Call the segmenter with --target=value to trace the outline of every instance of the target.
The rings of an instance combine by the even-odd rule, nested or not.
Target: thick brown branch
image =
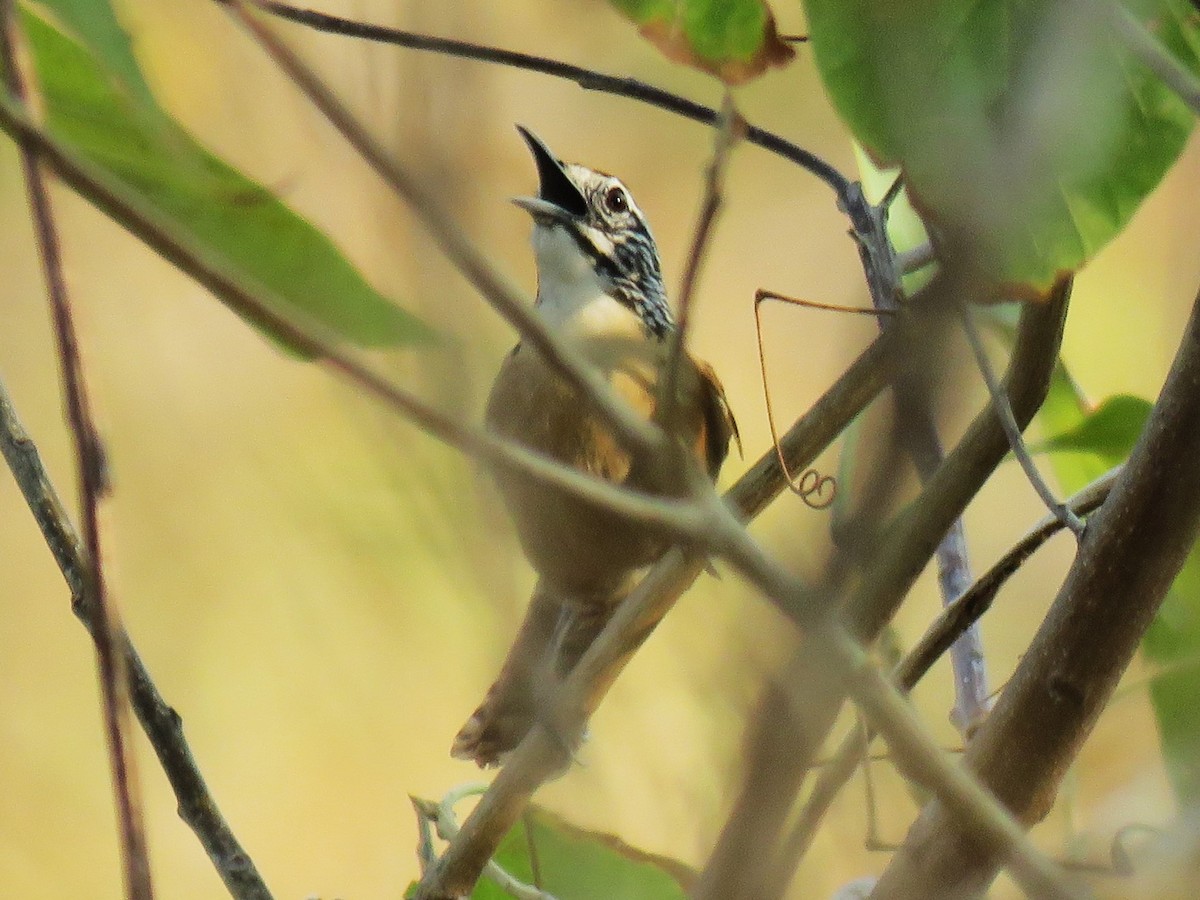
[[[1046,814],[1068,767],[1099,716],[1200,531],[1200,302],[1198,298],[1173,366],[1149,422],[1105,504],[1089,521],[1080,551],[1048,615],[993,712],[968,751],[967,762],[1021,821],[1031,825]],[[878,897],[958,897],[980,891],[992,880],[1002,860],[952,826],[939,803],[929,805],[878,886]]]

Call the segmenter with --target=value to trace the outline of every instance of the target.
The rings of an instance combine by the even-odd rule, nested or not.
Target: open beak
[[[554,156],[546,145],[533,132],[518,124],[517,129],[527,144],[535,160],[539,177],[539,196],[513,198],[513,202],[533,215],[536,221],[563,222],[583,218],[587,215],[587,204],[585,198],[566,173],[564,164]]]

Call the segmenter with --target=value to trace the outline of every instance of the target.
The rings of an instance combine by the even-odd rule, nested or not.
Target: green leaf
[[[279,314],[312,322],[353,343],[369,346],[419,342],[432,338],[431,330],[369,286],[329,239],[260,186],[212,155],[160,110],[144,106],[115,79],[88,50],[27,8],[21,20],[33,56],[48,130],[84,158],[115,176],[189,240],[203,249],[246,285],[263,287],[285,305]]]
[[[104,0],[41,0],[41,5],[55,13],[63,25],[100,60],[106,70],[113,75],[123,89],[139,104],[148,108],[157,108],[157,104],[134,55],[129,35],[120,24],[110,4]]]
[[[637,850],[611,835],[581,829],[536,806],[531,806],[523,819],[504,837],[493,859],[510,875],[527,884],[535,884],[561,900],[612,900],[617,897],[644,900],[682,900],[697,877],[695,872],[676,861]],[[510,896],[485,877],[481,878],[471,895],[471,900],[510,900]],[[410,896],[415,889],[415,884],[409,886],[405,896]],[[539,877],[535,879],[535,860]]]
[[[694,880],[694,874],[675,861],[641,852],[610,835],[578,829],[545,810],[532,806],[524,822],[512,830],[501,845],[495,858],[502,868],[529,883],[534,879],[529,844],[534,848],[542,888],[562,900],[610,900],[615,897],[627,897],[642,900],[682,900],[686,895],[683,884]],[[484,894],[477,888],[472,900],[505,896],[501,894]]]
[[[1087,415],[1073,428],[1048,438],[1037,449],[1045,451],[1070,451],[1095,454],[1113,465],[1127,458],[1138,438],[1153,408],[1145,399],[1128,395],[1117,395],[1107,399],[1093,412]]]
[[[763,0],[611,0],[613,6],[638,25],[642,33],[668,57],[714,74],[731,84],[741,83],[774,66],[786,64],[795,56],[792,48],[779,38],[772,13]]]
[[[1071,4],[951,0],[911,3],[898,0],[804,0],[815,60],[835,106],[855,135],[881,165],[902,167],[915,205],[940,229],[971,235],[992,278],[1022,296],[1046,291],[1063,272],[1076,270],[1123,227],[1181,152],[1194,121],[1184,102],[1118,45],[1091,9]],[[1186,0],[1136,0],[1136,14],[1170,51],[1193,70],[1199,68],[1195,20]]]

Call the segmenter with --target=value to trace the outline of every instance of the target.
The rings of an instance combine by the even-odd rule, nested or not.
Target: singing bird
[[[611,175],[559,160],[536,135],[517,125],[534,158],[539,176],[539,196],[513,199],[534,218],[532,239],[538,278],[536,309],[555,333],[600,372],[616,394],[645,419],[655,421],[675,323],[666,298],[657,248],[645,217],[623,183]],[[639,571],[659,558],[671,544],[666,536],[515,470],[497,469],[494,476],[525,553],[539,576],[527,613],[496,682],[454,740],[451,755],[485,766],[497,764],[531,729],[556,685],[569,673],[630,590]],[[490,430],[588,474],[636,490],[666,496],[682,495],[685,483],[627,447],[590,403],[530,346],[518,343],[502,364],[487,401],[485,419]],[[669,423],[673,435],[714,479],[738,431],[722,387],[710,367],[684,353],[677,378],[677,394]]]

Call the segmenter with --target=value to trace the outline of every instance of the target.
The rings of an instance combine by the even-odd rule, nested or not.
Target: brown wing
[[[722,384],[710,365],[700,360],[694,360],[701,382],[701,397],[706,445],[708,470],[711,478],[715,479],[728,453],[730,439],[735,440],[740,456],[742,449],[739,431]]]

